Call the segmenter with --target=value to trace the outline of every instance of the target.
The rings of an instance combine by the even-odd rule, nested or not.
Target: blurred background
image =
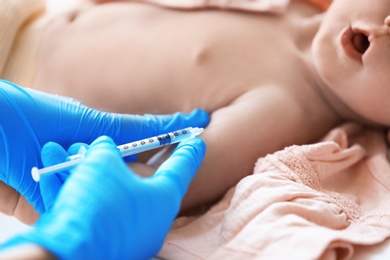
[[[7,216],[0,213],[0,243],[2,243],[11,237],[30,228],[29,226],[23,224],[16,219],[12,217]]]

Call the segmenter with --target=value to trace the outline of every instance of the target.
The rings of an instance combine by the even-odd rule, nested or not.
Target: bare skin
[[[86,8],[69,21],[69,16],[54,21],[49,26],[42,42],[42,51],[39,57],[37,80],[34,87],[40,90],[73,97],[92,107],[124,113],[171,113],[177,111],[188,112],[194,108],[203,108],[211,113],[211,122],[202,137],[207,143],[207,156],[183,203],[183,209],[214,201],[220,197],[226,190],[251,173],[257,158],[292,144],[313,142],[340,121],[312,85],[317,83],[314,77],[307,78],[311,73],[311,68],[307,61],[310,43],[320,22],[314,20],[308,25],[305,16],[313,16],[318,10],[307,5],[295,4],[287,15],[279,17],[254,14],[224,12],[220,11],[186,12],[164,9],[144,4],[124,3],[111,3]],[[88,52],[76,46],[91,46],[90,37],[103,40],[98,44],[94,44],[94,52]],[[305,26],[313,26],[312,30],[298,30]],[[276,49],[275,42],[281,45]]]
[[[2,251],[0,254],[0,259],[3,260],[13,259],[14,260],[53,260],[57,259],[52,253],[39,246],[31,244],[27,244],[25,245],[18,246]]]
[[[106,1],[106,4],[87,3],[79,8],[54,18],[48,23],[43,34],[36,66],[37,72],[34,88],[44,91],[73,97],[94,108],[124,113],[170,113],[178,111],[188,112],[195,108],[203,108],[211,113],[211,122],[202,137],[207,143],[207,155],[182,204],[183,211],[213,202],[222,196],[226,190],[251,173],[257,158],[284,148],[289,145],[315,142],[334,126],[346,120],[356,120],[377,125],[390,125],[389,117],[378,117],[379,108],[375,111],[366,111],[347,98],[354,90],[337,91],[336,86],[348,85],[343,74],[332,70],[335,63],[351,63],[353,68],[357,67],[350,55],[334,56],[335,61],[324,62],[331,51],[325,48],[335,39],[325,40],[329,29],[318,30],[328,19],[316,7],[297,1],[291,4],[286,14],[279,16],[251,13],[214,10],[198,11],[185,11],[166,9],[141,3]],[[383,22],[390,13],[389,9],[381,11],[376,27],[389,28]],[[356,98],[364,100],[365,94],[361,93]],[[380,81],[387,81],[389,76],[383,76]],[[377,0],[383,6],[386,0]],[[386,92],[383,98],[388,98],[390,93]],[[330,12],[328,20],[334,19]],[[336,0],[335,6],[343,1]],[[318,51],[324,49],[324,54]]]
[[[0,182],[0,211],[4,214],[9,216],[13,216],[17,218],[24,223],[30,225],[34,223],[38,219],[39,215],[34,209],[27,201],[27,200],[18,193],[12,188],[8,186],[2,182]]]

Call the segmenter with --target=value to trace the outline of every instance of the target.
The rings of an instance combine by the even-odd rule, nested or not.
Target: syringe
[[[121,153],[122,157],[126,157],[135,154],[158,148],[183,141],[192,138],[201,134],[205,130],[202,128],[191,127],[179,130],[156,136],[125,144],[116,147]],[[33,167],[31,171],[32,177],[36,182],[39,182],[41,174],[50,174],[63,171],[68,170],[81,162],[84,158],[83,154],[75,154],[77,155],[70,156],[68,161],[40,169]]]

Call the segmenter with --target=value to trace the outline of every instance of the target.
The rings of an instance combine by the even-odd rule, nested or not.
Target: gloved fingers
[[[69,172],[63,172],[59,173],[41,175],[40,178],[39,184],[44,205],[46,211],[52,207],[56,197],[64,182],[66,178],[69,174]],[[49,142],[44,145],[41,152],[41,157],[43,165],[46,167],[66,161],[68,157],[68,153],[64,149],[63,147],[58,144],[54,142]]]
[[[93,150],[101,150],[101,152],[104,152],[104,150],[108,150],[110,151],[109,153],[113,152],[118,155],[121,159],[121,155],[118,149],[117,150],[117,146],[111,137],[105,136],[101,136],[99,137],[91,143],[91,145],[85,147],[89,147],[88,148],[86,153],[85,156],[91,156],[90,153],[97,153]]]
[[[45,167],[51,166],[57,164],[62,163],[68,160],[69,156],[69,152],[66,152],[62,146],[57,143],[53,142],[48,142],[42,147],[41,154],[41,159],[44,166]],[[63,182],[69,174],[68,170],[63,172],[60,172],[56,173],[60,178]]]
[[[41,159],[44,166],[46,167],[66,161],[69,155],[62,146],[57,143],[53,142],[48,142],[42,147],[41,154]]]
[[[88,144],[79,142],[79,143],[72,144],[68,149],[67,151],[70,156],[78,154],[83,154],[88,150],[89,146]]]
[[[196,137],[179,144],[173,153],[157,170],[154,176],[150,178],[156,185],[162,187],[170,192],[179,194],[179,198],[181,199],[187,191],[188,187],[200,166],[204,158],[206,151],[206,143],[200,138]]]
[[[77,154],[84,154],[86,150],[87,150],[89,146],[87,144],[83,143],[76,143],[70,146],[66,152],[63,147],[57,143],[53,142],[47,142],[43,147],[41,151],[41,159],[44,166],[46,167],[65,162],[65,161],[69,160],[69,156],[73,156]]]
[[[61,163],[62,163],[69,160],[69,152],[66,152],[62,146],[57,143],[53,142],[48,142],[42,147],[41,154],[41,159],[44,167],[45,166],[46,167]],[[56,175],[57,175],[59,180],[63,183],[69,174],[68,170],[62,172],[57,172]]]
[[[130,172],[114,142],[111,137],[106,136],[102,136],[93,141],[84,155],[84,159],[82,163],[76,166],[76,167],[72,172],[72,174],[83,175],[93,174],[97,177],[94,179],[99,179],[98,175],[118,174],[122,175],[123,172]],[[125,177],[129,178],[132,176],[130,175]],[[95,170],[99,168],[99,171]],[[119,177],[123,179],[123,176]]]
[[[185,128],[190,127],[206,127],[210,120],[210,118],[207,112],[201,109],[197,109],[188,114],[178,113],[167,115],[153,115],[147,114],[141,117],[133,132],[135,136],[135,140],[150,137]]]

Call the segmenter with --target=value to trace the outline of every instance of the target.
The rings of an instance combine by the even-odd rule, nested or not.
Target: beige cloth
[[[159,256],[165,259],[355,259],[366,252],[370,247],[381,243],[390,236],[390,170],[390,166],[386,158],[387,150],[384,132],[371,130],[352,124],[347,124],[334,130],[320,143],[309,145],[289,147],[274,154],[259,159],[252,175],[245,178],[234,188],[229,191],[223,199],[204,215],[196,218],[179,218],[171,231]]]
[[[33,63],[36,56],[39,33],[39,20],[37,19],[45,10],[45,0],[0,0],[0,78],[9,80],[22,85],[27,86],[31,83],[34,77],[34,69]]]

